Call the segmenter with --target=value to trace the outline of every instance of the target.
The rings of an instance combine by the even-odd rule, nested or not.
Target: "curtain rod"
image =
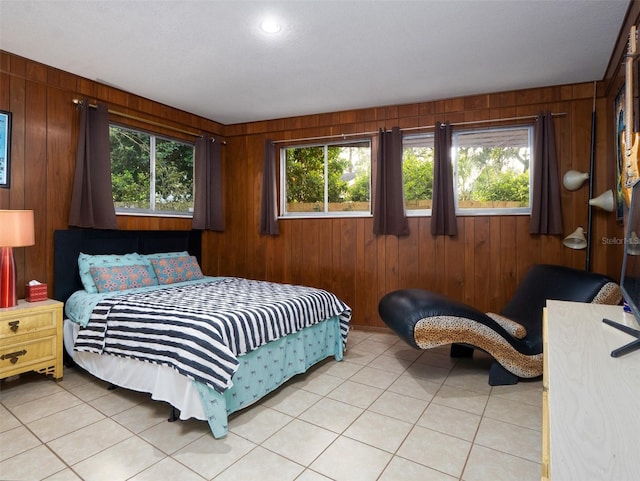
[[[318,140],[337,138],[344,138],[356,136],[360,136],[373,135],[378,133],[378,131],[371,131],[367,132],[342,134],[335,134],[323,136],[300,138],[277,140],[273,141],[274,144]],[[460,126],[501,122],[525,120],[534,119],[538,117],[537,115],[531,115],[529,116],[524,116],[495,119],[451,123],[450,126]],[[435,125],[430,125],[428,126],[409,127],[400,129],[402,131],[409,131],[435,128]],[[564,112],[550,114],[554,117],[559,116],[566,116],[565,112]]]
[[[127,114],[117,111],[108,108],[108,113],[121,117],[137,121],[178,132],[189,135],[197,137],[202,137],[202,133],[197,133],[157,122],[139,117]],[[84,103],[84,101],[79,99],[73,99],[73,104],[80,105]],[[93,108],[97,108],[97,104],[89,104],[89,107]]]

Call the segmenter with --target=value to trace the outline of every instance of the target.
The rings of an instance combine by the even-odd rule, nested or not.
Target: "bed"
[[[65,303],[64,338],[65,356],[87,372],[116,386],[150,394],[153,399],[168,402],[182,419],[194,418],[208,422],[213,436],[217,438],[225,436],[228,428],[228,415],[251,405],[295,376],[328,357],[342,361],[352,310],[331,293],[320,289],[231,277],[208,277],[200,272],[201,236],[200,231],[122,231],[70,229],[56,231],[54,237],[54,297]]]

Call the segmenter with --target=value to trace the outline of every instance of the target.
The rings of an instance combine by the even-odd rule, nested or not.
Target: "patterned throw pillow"
[[[176,251],[174,252],[165,252],[149,254],[141,254],[142,257],[149,265],[152,277],[158,282],[154,269],[151,262],[154,259],[161,259],[177,257],[185,256],[189,256],[189,253],[186,251]]]
[[[150,259],[152,265],[156,275],[159,284],[169,284],[173,283],[199,279],[203,278],[203,274],[195,256],[179,256],[177,257],[169,257],[154,259]]]
[[[93,280],[99,293],[117,291],[142,287],[157,285],[157,282],[152,277],[146,265],[132,265],[130,266],[92,266],[90,270]]]
[[[104,267],[121,266],[144,265],[146,264],[151,276],[153,277],[152,269],[148,262],[139,253],[118,254],[92,255],[79,253],[78,264],[80,277],[85,290],[90,293],[97,293],[98,291],[90,271],[91,267]]]

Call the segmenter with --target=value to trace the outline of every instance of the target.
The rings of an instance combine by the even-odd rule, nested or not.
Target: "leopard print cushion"
[[[610,283],[605,284],[596,295],[592,301],[592,303],[597,304],[603,304],[616,305],[620,303],[622,299],[622,293],[619,285],[613,282],[608,282]]]
[[[452,316],[434,316],[419,320],[416,324],[414,330],[415,343],[422,349],[426,349],[454,343],[460,343],[473,345],[487,352],[507,370],[522,378],[532,378],[540,376],[543,370],[543,354],[525,355],[517,351],[504,339],[489,327],[467,318]]]
[[[492,319],[507,331],[512,337],[519,339],[523,339],[527,334],[526,328],[522,325],[510,319],[495,313],[489,312],[485,314]]]

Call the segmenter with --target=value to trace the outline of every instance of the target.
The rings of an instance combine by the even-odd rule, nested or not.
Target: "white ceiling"
[[[100,0],[68,1],[0,0],[0,49],[226,124],[378,106],[411,103],[483,93],[602,80],[630,1],[626,0],[347,0],[339,1],[305,0],[292,1],[192,0]],[[258,26],[266,15],[277,19],[283,28],[279,34],[264,35]]]

